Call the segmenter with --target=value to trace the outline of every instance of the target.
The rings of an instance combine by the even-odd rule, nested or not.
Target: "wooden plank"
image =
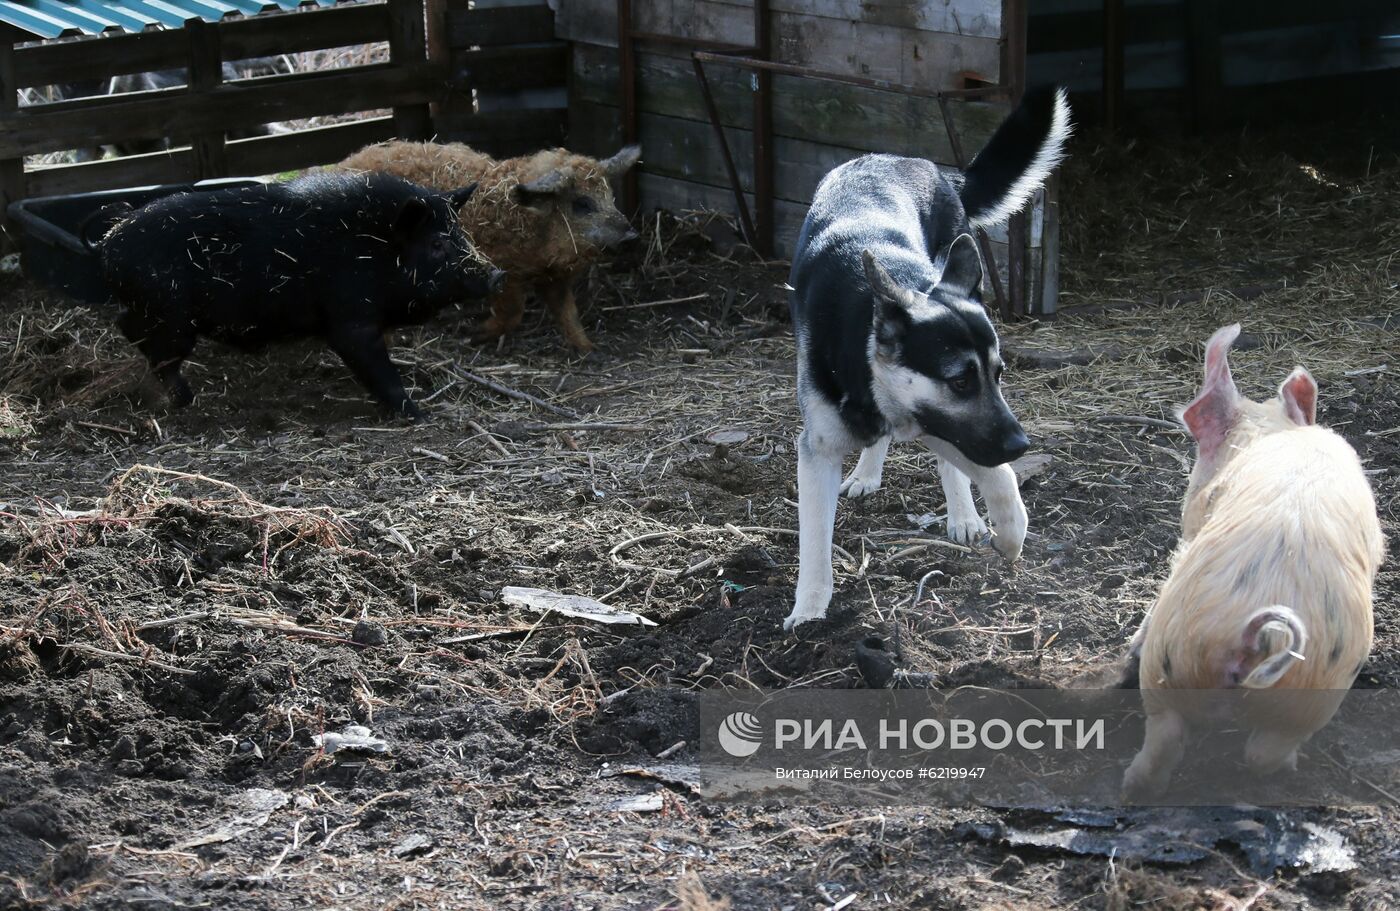
[[[446,72],[450,72],[451,45],[449,40],[447,20],[449,0],[425,0],[427,54],[429,62]],[[437,117],[446,101],[433,102],[430,108],[430,113],[433,118]]]
[[[648,173],[644,171],[639,176],[643,214],[659,208],[676,213],[690,211],[714,211],[734,217],[734,199],[727,189]],[[779,200],[775,205],[775,243],[777,255],[785,258],[790,256],[806,215],[807,206]],[[1007,245],[994,239],[991,245],[999,272],[1005,277],[1007,268]],[[1033,249],[1027,253],[1027,271],[1031,274],[1038,274],[1041,268],[1041,250]],[[990,301],[990,289],[985,289],[984,294]],[[1032,288],[1031,293],[1038,293],[1039,288]],[[747,199],[752,206],[752,196]]]
[[[30,46],[16,50],[17,75],[21,87],[103,79],[109,76],[185,67],[187,60],[187,42],[179,30],[160,30]],[[216,23],[226,61],[364,44],[385,40],[388,33],[388,6],[381,4],[348,6],[288,13],[274,13]]]
[[[428,55],[425,28],[424,0],[389,0],[390,17],[388,38],[391,62],[402,67],[426,65]],[[429,105],[422,102],[413,103],[398,99],[393,108],[393,115],[398,135],[407,140],[427,140],[432,134],[432,118]]]
[[[870,25],[998,40],[1001,34],[1001,0],[939,0],[935,3],[912,0],[770,0],[770,10],[777,14],[790,14]],[[694,3],[687,0],[651,0],[635,9],[634,28],[659,34],[684,34],[701,15],[707,15],[709,24],[719,21],[752,22],[752,1]],[[564,39],[617,47],[616,0],[570,0],[561,4],[556,21],[556,34]],[[746,44],[752,35],[737,28],[725,39]],[[733,7],[733,12],[716,9],[720,7]]]
[[[367,145],[393,138],[395,134],[392,117],[385,116],[287,133],[229,141],[226,145],[229,174],[245,176],[269,175],[337,162]],[[121,157],[86,163],[35,168],[26,175],[27,196],[61,195],[121,187],[190,182],[199,179],[192,149],[184,147],[147,154]]]
[[[452,86],[455,91],[468,91],[472,89],[518,89],[563,86],[568,80],[569,58],[568,44],[551,40],[545,43],[454,51],[452,55]]]
[[[439,97],[443,81],[439,72],[426,63],[411,67],[380,64],[227,83],[209,92],[195,93],[181,90],[132,93],[91,102],[62,103],[24,109],[6,119],[0,132],[0,158],[145,138],[247,128],[275,121],[357,112],[398,105],[424,103]]]
[[[9,27],[0,27],[0,120],[14,116],[18,108],[18,97],[17,58],[15,42],[20,39],[20,32]],[[12,153],[7,156],[0,156],[0,224],[5,228],[0,233],[0,249],[10,246],[11,237],[10,224],[7,213],[8,205],[25,197],[24,162],[19,154]]]
[[[188,183],[197,179],[195,159],[190,148],[184,147],[146,154],[107,159],[86,163],[34,168],[25,175],[26,194],[31,197],[82,193],[127,186],[142,186],[173,183]]]
[[[677,179],[723,190],[733,202],[727,174],[709,124],[644,112],[640,118],[640,140],[643,150],[641,170],[658,176]],[[775,199],[805,207],[810,201],[820,180],[834,167],[867,153],[863,151],[788,137],[775,138]],[[571,149],[600,158],[613,154],[623,142],[618,108],[583,103],[571,109],[569,143]],[[752,131],[740,128],[725,129],[744,192],[752,192]],[[1030,245],[1041,244],[1040,221],[1044,200],[1038,195],[1030,214]],[[988,233],[995,242],[1006,243],[1006,226],[994,226]]]
[[[1028,53],[1035,54],[1075,50],[1091,50],[1100,48],[1104,32],[1104,17],[1101,9],[1076,12],[1038,13],[1034,6],[1030,11],[1027,37]],[[1182,6],[1175,5],[1134,5],[1123,21],[1124,44],[1138,44],[1180,41],[1185,33],[1185,21]]]
[[[222,81],[221,47],[218,30],[202,20],[195,19],[184,28],[189,41],[189,92],[205,92],[215,89]],[[217,129],[197,135],[192,142],[196,173],[200,180],[227,176],[229,171],[223,130]]]
[[[539,148],[559,145],[564,138],[569,112],[562,108],[501,111],[479,113],[443,114],[437,121],[437,140],[443,142],[463,142],[490,154],[497,155],[493,148],[508,144],[512,148]]]
[[[554,13],[543,3],[530,6],[483,8],[463,8],[454,6],[447,13],[447,38],[452,48],[486,47],[501,45],[536,43],[550,41],[555,38]]]
[[[237,175],[270,175],[322,165],[337,163],[365,146],[395,138],[396,134],[393,116],[364,119],[288,133],[234,140],[227,144],[231,173]]]
[[[1221,41],[1219,27],[1219,5],[1213,0],[1185,0],[1188,30],[1188,39],[1185,46],[1187,57],[1188,81],[1194,127],[1198,131],[1207,129],[1216,122],[1216,103],[1221,87]]]
[[[1043,246],[1038,293],[1031,298],[1039,304],[1033,312],[1043,315],[1054,314],[1057,309],[1059,286],[1060,229],[1059,224],[1059,194],[1060,180],[1058,174],[1052,174],[1047,180],[1044,192],[1044,216],[1041,220],[1043,227]]]
[[[954,157],[936,101],[859,87],[785,76],[774,76],[774,135],[821,141],[845,148],[918,156],[949,164]],[[638,103],[642,111],[709,122],[689,60],[660,54],[638,54]],[[576,45],[573,50],[573,70],[570,82],[570,106],[583,102],[619,106],[617,53],[610,48]],[[752,101],[747,72],[716,65],[706,67],[724,125],[749,127]],[[953,102],[950,108],[965,149],[972,153],[981,148],[1009,110],[1005,103]]]

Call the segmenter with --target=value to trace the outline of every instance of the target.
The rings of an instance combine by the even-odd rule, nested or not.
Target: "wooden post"
[[[1047,179],[1044,191],[1044,219],[1042,228],[1041,277],[1038,305],[1035,312],[1044,316],[1053,315],[1057,309],[1059,278],[1060,231],[1059,224],[1059,174],[1053,174]]]
[[[391,61],[396,65],[406,67],[423,67],[427,60],[427,41],[425,29],[424,0],[389,0],[390,27],[389,44]],[[432,134],[431,112],[428,103],[393,107],[393,114],[396,133],[400,139],[427,140]]]
[[[1208,129],[1217,121],[1218,98],[1221,88],[1221,47],[1217,5],[1215,0],[1186,0],[1187,35],[1186,39],[1188,80],[1193,127],[1198,132]]]
[[[617,0],[619,62],[623,136],[624,144],[636,144],[639,132],[636,85],[636,67],[635,48],[632,38],[632,9],[631,0]],[[633,167],[626,172],[616,193],[619,205],[624,215],[630,219],[636,216],[640,205],[638,167]]]
[[[219,29],[215,26],[197,18],[190,21],[185,27],[189,40],[188,92],[201,95],[206,99],[223,81],[222,60]],[[193,137],[191,144],[193,149],[196,178],[202,180],[229,176],[225,131],[220,130],[206,133]]]
[[[1103,123],[1109,131],[1117,130],[1121,124],[1124,99],[1125,70],[1124,0],[1104,0],[1103,11],[1102,95],[1103,103]]]
[[[1028,0],[1005,0],[1003,7],[1005,44],[1001,82],[1008,87],[1013,103],[1019,103],[1025,90],[1028,16]],[[1026,213],[1020,212],[1010,218],[1007,226],[1008,248],[1008,274],[1006,307],[1002,317],[1023,317],[1027,312],[1026,268],[1028,235]],[[988,268],[996,268],[994,261]]]
[[[448,0],[425,0],[426,38],[427,59],[437,72],[441,72],[444,82],[450,78],[449,71],[451,56],[451,50],[447,19]],[[436,119],[440,115],[441,103],[435,101],[430,104],[430,113],[434,120],[434,134],[436,134]]]
[[[755,203],[754,226],[760,254],[766,257],[774,257],[774,182],[772,72],[760,70],[753,74],[754,105],[753,110],[754,175],[753,186]],[[771,25],[768,0],[754,0],[754,24],[756,56],[760,59],[769,59],[771,54]]]
[[[13,46],[20,36],[16,29],[0,26],[0,125],[16,117],[18,110],[18,89]],[[0,160],[0,225],[3,229],[3,236],[0,240],[0,249],[9,249],[17,242],[7,213],[8,205],[25,197],[25,179],[23,158]]]

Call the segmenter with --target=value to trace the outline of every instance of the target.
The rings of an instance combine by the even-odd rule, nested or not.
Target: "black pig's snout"
[[[503,270],[499,269],[492,269],[487,280],[487,287],[489,292],[493,293],[499,290],[503,285],[505,281],[507,273]]]

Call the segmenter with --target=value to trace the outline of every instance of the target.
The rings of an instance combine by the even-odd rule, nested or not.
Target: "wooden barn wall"
[[[1163,131],[1237,124],[1244,121],[1331,111],[1354,102],[1394,97],[1400,82],[1400,4],[1392,0],[1230,0],[1124,0],[1124,85],[1128,114],[1135,124]],[[1070,88],[1085,119],[1098,119],[1103,73],[1103,0],[1038,0],[1030,6],[1027,64],[1030,82],[1056,82]]]
[[[949,0],[930,4],[913,0],[770,0],[773,59],[829,72],[895,81],[932,89],[960,88],[968,76],[996,83],[1001,77],[1002,0]],[[952,166],[954,159],[937,101],[831,82],[776,75],[772,78],[776,247],[781,256],[791,249],[817,183],[833,166],[872,151],[917,156]],[[638,43],[636,85],[643,156],[639,184],[642,210],[703,208],[733,213],[735,206],[721,153],[705,108],[687,49]],[[616,0],[559,0],[555,34],[572,44],[568,98],[570,146],[593,155],[611,154],[623,139]],[[753,43],[753,6],[743,0],[632,0],[634,30],[739,45]],[[706,64],[706,71],[744,189],[752,190],[752,72],[720,64]],[[979,149],[1008,111],[1004,103],[952,102],[951,111],[965,151],[970,155]],[[1042,217],[1033,217],[1027,274],[1039,278]],[[994,249],[1004,268],[1005,234],[993,234]]]
[[[441,0],[442,42],[433,54],[447,59],[449,76],[447,96],[434,112],[434,129],[438,141],[462,141],[497,157],[508,157],[564,143],[567,121],[568,44],[555,37],[554,11],[540,0]]]

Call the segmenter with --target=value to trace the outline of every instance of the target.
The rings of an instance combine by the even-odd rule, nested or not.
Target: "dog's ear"
[[[1239,416],[1239,394],[1232,377],[1228,361],[1228,351],[1242,328],[1238,323],[1216,331],[1207,342],[1205,357],[1205,379],[1200,393],[1181,413],[1181,419],[1197,442],[1200,458],[1212,460],[1220,450]]]
[[[980,289],[983,273],[981,260],[973,237],[968,234],[962,234],[954,240],[949,249],[944,269],[939,281],[939,287],[964,298],[973,298]]]
[[[888,355],[895,349],[910,321],[908,312],[909,292],[899,285],[868,249],[861,252],[864,269],[874,300],[874,329],[878,350]]]

